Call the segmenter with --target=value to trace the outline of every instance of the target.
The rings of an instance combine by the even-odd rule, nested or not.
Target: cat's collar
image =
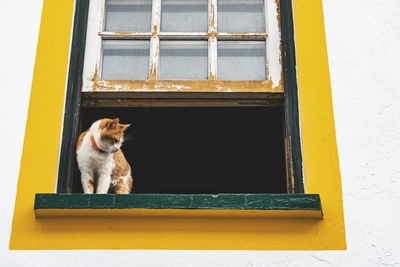
[[[93,145],[96,149],[98,151],[102,153],[106,152],[105,151],[99,148],[95,141],[94,137],[92,136],[94,135],[90,135],[90,139]]]

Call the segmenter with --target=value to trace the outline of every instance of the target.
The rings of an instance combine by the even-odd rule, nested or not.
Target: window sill
[[[144,216],[155,217],[259,217],[284,218],[305,218],[322,219],[323,216],[319,194],[138,194],[122,195],[106,194],[102,195],[76,194],[36,194],[34,209],[36,218],[49,217],[106,217],[110,216],[117,217],[140,217]]]

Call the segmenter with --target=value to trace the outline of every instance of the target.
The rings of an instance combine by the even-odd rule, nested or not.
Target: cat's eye
[[[119,141],[119,139],[114,139],[113,141],[116,143],[120,142]]]

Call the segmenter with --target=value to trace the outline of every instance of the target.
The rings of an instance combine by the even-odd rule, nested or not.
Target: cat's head
[[[126,129],[131,125],[129,124],[119,124],[119,118],[111,119],[105,118],[100,120],[99,129],[101,143],[101,147],[104,151],[113,153],[119,150],[124,141],[124,133]]]

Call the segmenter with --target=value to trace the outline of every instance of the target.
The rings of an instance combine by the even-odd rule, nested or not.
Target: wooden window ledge
[[[100,195],[78,194],[36,194],[34,208],[36,218],[49,217],[110,217],[141,217],[145,216],[162,217],[172,217],[176,216],[193,217],[260,217],[283,218],[299,218],[322,219],[323,215],[322,211],[320,198],[318,194],[133,194],[127,195],[105,194]]]

